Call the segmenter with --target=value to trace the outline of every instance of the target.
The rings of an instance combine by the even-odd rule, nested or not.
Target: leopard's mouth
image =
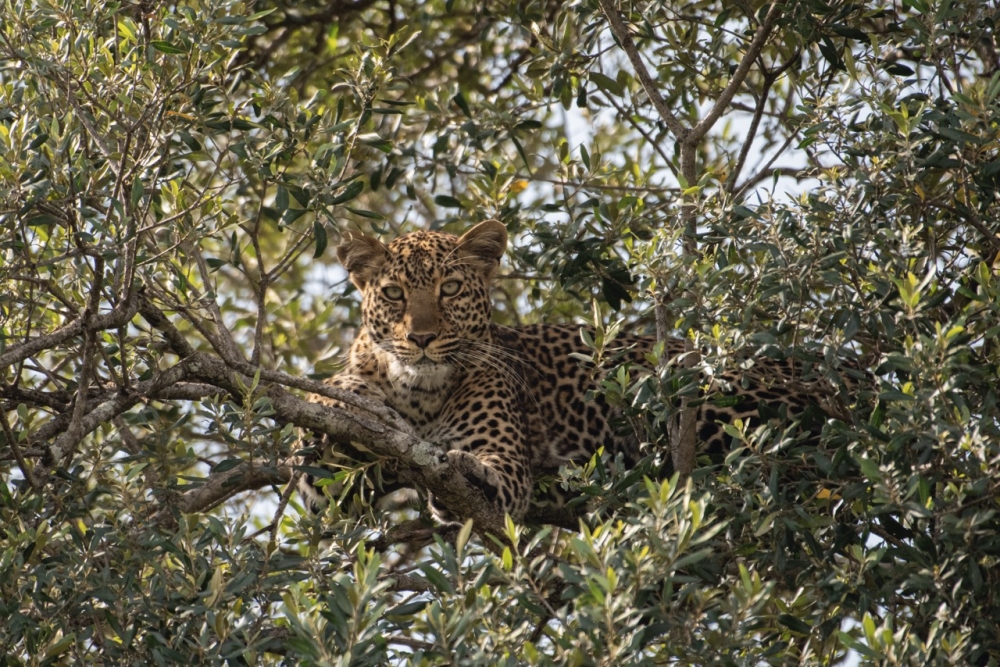
[[[427,368],[435,366],[449,365],[444,357],[435,351],[424,349],[417,349],[415,350],[406,350],[406,353],[398,356],[401,362],[408,366],[416,368]]]
[[[404,385],[429,390],[440,389],[448,382],[455,370],[453,366],[445,361],[432,358],[422,352],[418,355],[408,356],[399,356],[393,355],[389,368],[390,376]]]

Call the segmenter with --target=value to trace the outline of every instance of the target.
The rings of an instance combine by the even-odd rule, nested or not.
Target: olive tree
[[[1000,63],[997,8],[972,0],[882,2],[492,2],[381,0],[313,2],[202,0],[173,4],[7,0],[0,15],[0,569],[0,643],[7,663],[606,664],[906,663],[991,664],[1000,659],[997,378],[1000,287]],[[578,322],[606,372],[601,389],[643,439],[644,461],[629,470],[604,454],[546,481],[570,489],[575,500],[562,511],[536,510],[522,526],[496,514],[447,463],[439,444],[421,441],[391,409],[326,387],[360,320],[357,296],[330,250],[350,230],[391,237],[419,227],[459,231],[489,217],[505,222],[513,245],[493,295],[499,322]],[[827,382],[831,397],[823,415],[773,414],[761,428],[726,425],[733,449],[722,461],[700,457],[690,422],[708,379],[763,358],[792,360],[799,382]],[[448,504],[472,507],[467,525],[434,526],[420,500],[375,508],[382,464]],[[653,358],[654,374],[615,365],[605,348],[619,331],[686,339],[685,359]],[[362,443],[376,455],[355,469],[321,472],[297,463],[316,435]],[[307,470],[343,492],[325,513],[314,517],[297,501],[293,480]],[[350,412],[308,402],[308,392],[341,399]]]

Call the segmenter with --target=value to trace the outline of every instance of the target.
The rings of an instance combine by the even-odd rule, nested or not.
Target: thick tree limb
[[[252,377],[259,372],[261,380],[291,387],[336,400],[365,411],[401,430],[408,430],[409,426],[397,413],[378,401],[366,398],[354,393],[333,387],[317,381],[259,367],[249,363],[240,356],[227,362],[228,366],[248,377]],[[183,359],[195,355],[195,350],[158,307],[145,297],[141,297],[139,309],[143,317],[166,338],[174,352]]]
[[[120,327],[130,321],[138,311],[138,299],[136,293],[131,293],[110,312],[102,315],[89,316],[85,313],[67,325],[49,334],[42,335],[12,347],[0,356],[0,369],[6,368],[44,350],[53,348],[70,339],[81,334],[86,330],[94,332]]]
[[[258,489],[270,485],[287,483],[291,478],[293,470],[289,464],[275,467],[246,462],[224,472],[211,474],[202,485],[181,494],[173,501],[174,506],[183,513],[203,512],[212,509],[233,496],[244,491]]]
[[[190,357],[195,354],[195,350],[181,333],[170,321],[160,309],[154,305],[150,299],[144,294],[140,294],[138,300],[138,309],[143,318],[161,333],[167,341],[174,352],[182,358]]]
[[[162,373],[152,379],[138,384],[128,393],[119,394],[91,409],[83,408],[78,428],[68,428],[49,447],[49,461],[55,464],[61,461],[77,447],[84,437],[88,435],[104,423],[109,422],[130,409],[145,397],[184,379],[190,371],[188,361],[184,361]],[[36,473],[38,478],[44,480],[50,471],[44,468]],[[37,438],[41,443],[49,438]]]
[[[0,386],[0,398],[4,398],[13,403],[24,403],[28,405],[39,405],[60,411],[65,409],[72,402],[72,393],[65,391],[44,391],[33,389],[27,389],[4,384]]]
[[[191,401],[197,401],[208,397],[221,395],[226,393],[225,390],[210,384],[193,382],[179,382],[175,384],[153,392],[149,396],[150,399],[154,399],[166,401],[178,400]]]
[[[693,470],[696,457],[697,437],[695,426],[697,419],[697,412],[695,408],[690,407],[690,398],[686,395],[682,398],[678,413],[667,422],[667,431],[670,447],[671,460],[682,481],[690,476]],[[667,306],[658,302],[654,307],[658,340],[666,340],[670,331]],[[685,367],[693,367],[700,359],[700,354],[694,349],[692,341],[685,339],[685,353],[683,363]],[[658,371],[662,373],[672,361],[664,354],[659,360]]]
[[[378,456],[390,457],[401,463],[407,479],[431,490],[442,504],[460,516],[471,517],[478,533],[502,536],[505,530],[504,517],[482,492],[449,462],[446,451],[438,445],[422,440],[406,430],[334,407],[321,405],[294,396],[280,386],[272,385],[265,390],[277,418],[328,436],[334,441],[349,441],[359,443]],[[184,361],[191,376],[231,391],[236,390],[235,371],[221,360],[202,354],[196,354]],[[249,384],[252,378],[242,375],[243,384]]]

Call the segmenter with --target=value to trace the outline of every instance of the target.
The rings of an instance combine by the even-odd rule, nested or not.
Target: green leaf
[[[321,257],[327,247],[328,241],[327,233],[324,224],[318,219],[314,221],[313,234],[314,232],[315,245],[314,258]]]
[[[362,143],[366,145],[377,149],[384,153],[389,153],[393,150],[393,145],[391,141],[380,138],[372,138],[370,139],[363,139]]]
[[[366,218],[376,220],[383,220],[386,218],[384,216],[376,212],[364,209],[358,209],[348,206],[344,206],[347,210],[356,215]]]
[[[282,226],[288,226],[308,212],[304,209],[287,208],[282,215],[280,219]]]
[[[323,479],[333,479],[338,475],[329,469],[313,466],[297,465],[292,467],[298,471],[311,475],[316,478]]]
[[[275,208],[278,212],[280,214],[289,208],[289,191],[283,186],[278,184],[275,199]]]
[[[779,623],[794,632],[805,635],[809,635],[812,631],[812,627],[808,624],[795,616],[785,613],[787,614],[780,614],[778,618]]]
[[[29,226],[47,226],[61,223],[61,219],[51,214],[45,213],[33,216],[24,222]]]
[[[130,202],[132,207],[135,208],[141,200],[145,192],[143,185],[140,178],[136,177],[133,181],[130,196]]]
[[[540,128],[544,125],[540,121],[534,120],[526,120],[517,124],[514,129],[517,131],[528,131]]]
[[[438,591],[449,594],[454,594],[454,588],[452,584],[444,574],[431,564],[426,562],[420,564],[419,568],[424,574],[428,580]]]
[[[599,72],[593,71],[589,73],[590,80],[603,90],[617,97],[621,97],[624,92],[623,86],[613,79]]]
[[[76,638],[75,633],[69,633],[47,648],[41,662],[44,663],[55,658],[63,653],[73,646]]]
[[[365,186],[364,182],[360,180],[355,180],[348,185],[346,189],[330,201],[330,205],[337,205],[355,199],[364,190]]]
[[[460,90],[452,99],[461,110],[468,118],[472,118],[472,114],[467,101]]]
[[[465,546],[468,542],[471,536],[473,525],[472,519],[468,519],[463,525],[459,532],[455,542],[455,547],[456,553],[461,554],[464,550]]]
[[[882,473],[877,463],[868,458],[863,457],[858,459],[858,464],[866,478],[873,481],[878,481],[882,479]]]
[[[243,459],[237,458],[228,458],[215,465],[212,469],[212,473],[221,473],[232,469],[243,463]]]
[[[150,41],[150,46],[156,50],[168,54],[182,54],[187,52],[186,50],[166,41],[156,40]]]
[[[433,201],[438,205],[447,208],[462,208],[463,206],[459,200],[453,197],[446,195],[436,195]]]
[[[384,612],[386,616],[411,617],[426,608],[429,603],[429,600],[417,600],[410,602],[404,603],[388,609]]]
[[[531,167],[526,153],[522,145],[516,137],[511,133],[511,140],[524,163],[526,169],[527,169],[530,175],[531,172]]]
[[[28,148],[30,150],[37,150],[41,146],[48,140],[49,136],[47,133],[42,133],[37,136],[29,143]]]
[[[271,8],[267,9],[256,12],[247,17],[247,21],[254,21],[269,15],[277,10],[276,6]]]

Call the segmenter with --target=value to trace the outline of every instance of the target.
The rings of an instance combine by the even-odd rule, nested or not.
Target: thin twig
[[[84,341],[81,357],[81,369],[79,373],[78,387],[74,403],[73,414],[66,435],[67,440],[75,443],[81,439],[82,421],[84,416],[87,400],[87,393],[94,370],[94,349],[96,345],[96,334],[87,327],[84,332]],[[93,268],[94,280],[88,305],[83,315],[84,321],[88,324],[99,309],[101,292],[103,288],[104,270],[104,261],[102,257],[96,257]],[[68,456],[73,450],[68,447],[63,456]]]
[[[218,351],[222,357],[228,361],[242,360],[246,362],[246,358],[240,350],[225,324],[215,293],[211,286],[210,273],[202,253],[196,248],[194,254],[201,278],[205,289],[212,297],[204,299],[215,323],[219,345]]]
[[[17,439],[10,426],[7,419],[6,412],[0,415],[0,425],[10,448],[24,477],[36,492],[42,491],[42,487],[36,479],[23,454],[17,441]]]
[[[268,546],[265,553],[265,559],[260,578],[262,580],[266,579],[269,571],[270,563],[270,555],[277,549],[277,535],[281,522],[282,517],[292,494],[296,488],[299,480],[303,474],[301,470],[294,470],[291,474],[285,489],[282,493],[272,521],[269,536]]]

